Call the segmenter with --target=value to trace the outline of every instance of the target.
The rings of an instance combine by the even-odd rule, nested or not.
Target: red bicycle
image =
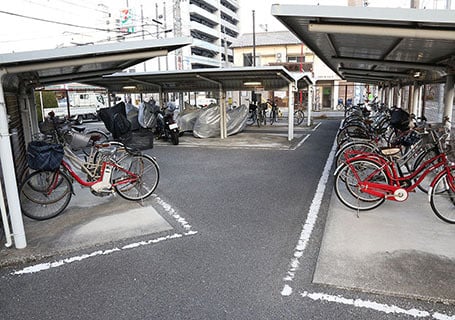
[[[348,151],[345,155],[345,163],[336,168],[334,186],[336,195],[343,204],[352,209],[360,211],[373,209],[382,204],[385,200],[404,201],[408,198],[409,192],[414,191],[421,182],[428,176],[434,175],[428,192],[430,205],[434,213],[442,220],[449,223],[455,223],[455,166],[449,162],[446,155],[443,151],[443,142],[448,135],[438,137],[434,131],[429,132],[435,144],[437,154],[423,162],[412,172],[404,175],[393,159],[400,152],[400,148],[390,148],[382,149],[382,154],[357,151]]]
[[[159,182],[159,168],[155,159],[148,155],[133,151],[121,143],[117,142],[108,142],[94,145],[89,156],[84,159],[74,153],[68,145],[64,145],[64,153],[65,157],[62,161],[59,169],[52,171],[41,170],[33,172],[25,178],[20,187],[19,195],[23,214],[35,220],[44,220],[52,218],[60,214],[68,205],[74,192],[71,184],[74,180],[83,186],[88,187],[95,196],[102,196],[109,195],[115,192],[125,199],[135,201],[143,200],[152,194]],[[73,167],[78,168],[79,174]]]

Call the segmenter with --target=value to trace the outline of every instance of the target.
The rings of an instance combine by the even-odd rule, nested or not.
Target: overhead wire
[[[50,23],[78,28],[88,29],[91,30],[106,31],[110,31],[109,29],[80,25],[52,20],[36,17],[29,16],[11,12],[0,10],[0,13],[19,17],[28,19],[33,20]]]
[[[115,20],[112,28],[92,26],[55,20],[56,19],[48,19],[30,15],[23,14],[11,11],[4,10],[0,10],[0,14],[36,21],[52,24],[87,30],[79,35],[87,36],[87,43],[103,42],[122,37],[129,38],[141,37],[143,28],[151,27],[157,27],[157,24],[156,20],[150,17],[144,17],[138,20],[138,15],[134,14],[130,19],[131,23],[129,25],[121,26],[115,26]],[[56,37],[56,35],[44,36],[40,33],[40,36],[31,36],[26,39],[17,39],[17,38],[5,40],[6,35],[1,37],[0,43],[14,43],[30,41],[43,40]],[[67,0],[55,0],[78,8],[82,8],[84,12],[91,11],[96,13],[109,14],[110,17],[109,11],[91,7],[86,5]],[[39,6],[46,9],[57,10],[61,13],[71,13],[58,6],[51,6],[31,0],[24,0],[31,4]],[[62,40],[68,37],[74,37],[77,33],[66,32],[57,36],[63,39],[61,40],[65,43],[73,40]],[[107,35],[100,34],[106,32],[115,34],[105,39],[90,41],[92,39],[101,38]],[[166,32],[164,26],[158,26],[162,29],[158,33]],[[133,30],[135,31],[125,34],[125,29]],[[70,12],[73,14],[79,10],[74,10]],[[99,20],[107,18],[105,17],[100,17]],[[94,31],[89,33],[88,29]],[[152,34],[151,32],[147,31],[147,33]],[[87,13],[82,15],[87,15]]]

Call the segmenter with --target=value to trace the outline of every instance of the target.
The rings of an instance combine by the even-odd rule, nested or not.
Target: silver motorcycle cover
[[[203,110],[197,119],[193,128],[193,134],[195,137],[202,138],[219,137],[221,132],[220,127],[220,110],[219,106],[214,106]],[[227,115],[226,119],[227,123],[227,136],[232,135],[242,131],[245,129],[248,115],[248,109],[244,104],[242,106],[235,108],[227,110]]]

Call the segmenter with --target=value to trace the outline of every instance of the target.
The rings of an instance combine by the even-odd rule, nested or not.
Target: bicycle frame
[[[115,186],[117,185],[135,182],[138,178],[138,176],[130,171],[127,170],[113,162],[109,161],[103,161],[101,168],[101,172],[100,176],[97,180],[93,181],[88,181],[80,177],[73,169],[69,163],[62,159],[62,165],[77,182],[83,186],[87,187],[91,187],[96,184],[103,181],[107,166],[108,167],[115,168],[127,174],[129,178],[123,179],[115,182],[110,186]]]
[[[407,194],[415,189],[425,178],[430,173],[442,167],[445,169],[438,173],[431,183],[433,187],[435,182],[443,173],[447,172],[450,179],[450,187],[455,190],[455,186],[454,179],[450,173],[452,166],[450,166],[445,153],[441,153],[422,163],[415,171],[408,175],[400,176],[396,165],[394,161],[373,153],[365,153],[353,150],[346,153],[346,163],[350,168],[353,173],[356,180],[361,191],[377,197],[382,197],[390,200],[399,201],[403,201],[407,199]],[[360,177],[352,163],[357,160],[368,160],[378,165],[379,168],[375,170],[363,180]],[[389,180],[389,184],[367,181],[380,172],[384,172]],[[416,178],[420,174],[421,174],[414,183],[408,186],[402,186],[403,182],[411,181]]]
[[[65,145],[64,149],[66,158],[76,166],[80,167],[84,173],[94,180],[90,181],[81,178],[73,168],[69,162],[64,159],[62,161],[62,165],[70,175],[73,178],[82,186],[91,188],[98,184],[99,188],[105,187],[110,188],[123,184],[132,183],[136,182],[139,177],[134,173],[124,168],[113,161],[102,161],[101,168],[99,163],[95,163],[88,161],[83,161]],[[110,173],[113,168],[123,172],[128,176],[113,183],[110,182]],[[99,169],[100,173],[99,177],[95,180],[95,173]],[[93,151],[89,157],[89,158],[93,160]],[[56,184],[58,180],[58,173],[54,183]],[[106,176],[106,172],[109,172],[109,176]],[[54,184],[51,190],[55,188]]]

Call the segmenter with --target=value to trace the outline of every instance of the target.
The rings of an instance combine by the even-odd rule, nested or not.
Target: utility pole
[[[252,10],[253,29],[253,66],[256,66],[256,50],[255,27],[255,10]]]
[[[174,35],[175,37],[179,37],[182,36],[182,21],[181,17],[180,0],[174,0],[173,6],[174,18],[174,25],[173,23]],[[175,69],[178,70],[182,70],[183,68],[183,52],[181,48],[180,48],[175,51]]]
[[[420,6],[419,1],[420,0],[411,0],[410,7],[412,8],[419,9]]]
[[[158,8],[158,3],[155,4],[156,12],[156,19],[158,22],[159,17]],[[157,22],[156,27],[156,38],[159,39],[159,25]],[[158,57],[158,58],[158,70],[161,71],[161,65],[160,67],[161,61],[160,57]]]
[[[142,40],[146,39],[145,38],[144,27],[144,21],[143,10],[143,6],[141,3],[141,26]],[[144,72],[146,72],[146,62],[145,60],[143,64]]]
[[[164,32],[164,38],[167,38],[167,31],[166,33],[167,27],[166,9],[166,3],[164,0],[163,5],[163,14]],[[165,58],[166,66],[166,71],[170,70],[169,69],[168,53]]]

